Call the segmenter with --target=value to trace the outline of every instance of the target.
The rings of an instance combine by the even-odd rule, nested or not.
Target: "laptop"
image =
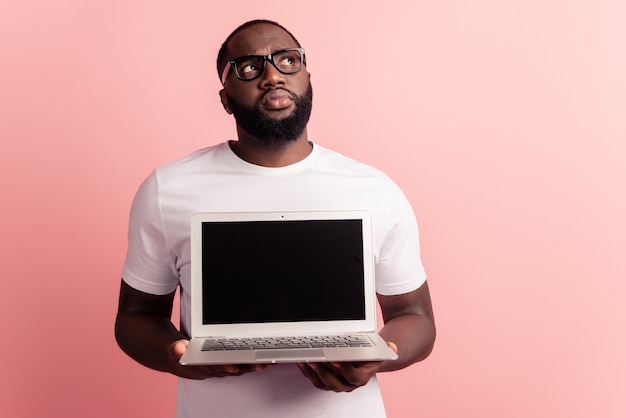
[[[351,362],[396,359],[397,355],[376,332],[376,305],[371,217],[368,211],[316,211],[312,212],[201,213],[192,215],[191,228],[191,340],[179,363],[184,365],[316,362]]]

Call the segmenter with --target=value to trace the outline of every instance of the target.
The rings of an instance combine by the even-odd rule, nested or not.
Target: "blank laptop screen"
[[[223,324],[364,319],[365,315],[362,220],[358,219],[327,220],[202,222],[202,300],[204,324]]]

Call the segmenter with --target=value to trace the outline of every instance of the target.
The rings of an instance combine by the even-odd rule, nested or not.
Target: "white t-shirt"
[[[315,144],[311,153],[302,161],[285,167],[269,168],[247,163],[234,154],[226,142],[196,152],[158,168],[144,181],[136,195],[131,209],[128,250],[122,276],[127,285],[144,292],[162,295],[181,287],[181,326],[184,333],[190,330],[190,222],[192,213],[201,212],[331,210],[369,210],[372,216],[376,282],[377,292],[384,295],[402,294],[415,290],[425,282],[426,276],[421,262],[417,224],[409,203],[398,187],[383,172]],[[284,364],[241,376],[198,380],[179,379],[177,414],[178,418],[203,417],[384,417],[385,413],[376,378],[371,379],[369,384],[350,393],[336,393],[319,390],[303,377],[297,366]]]

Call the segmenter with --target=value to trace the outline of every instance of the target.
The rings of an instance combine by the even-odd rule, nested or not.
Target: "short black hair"
[[[235,29],[226,39],[222,45],[218,53],[217,60],[217,67],[218,77],[221,77],[223,69],[227,65],[228,61],[226,58],[227,55],[228,45],[232,39],[236,34],[249,27],[260,24],[268,24],[273,25],[283,30],[293,39],[297,46],[298,47],[302,47],[298,41],[292,33],[283,26],[278,23],[274,21],[263,19],[256,19],[244,23]]]

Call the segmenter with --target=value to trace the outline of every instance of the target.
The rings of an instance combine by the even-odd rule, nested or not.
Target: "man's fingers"
[[[341,373],[338,373],[338,369],[329,364],[323,363],[301,363],[303,364],[298,364],[304,375],[319,389],[337,392],[349,392],[361,385],[355,385],[347,381]]]
[[[398,352],[398,348],[396,344],[392,342],[388,342],[389,347],[397,354]]]
[[[298,366],[306,378],[310,380],[316,388],[327,390],[323,383],[311,365],[306,363],[299,363]]]

